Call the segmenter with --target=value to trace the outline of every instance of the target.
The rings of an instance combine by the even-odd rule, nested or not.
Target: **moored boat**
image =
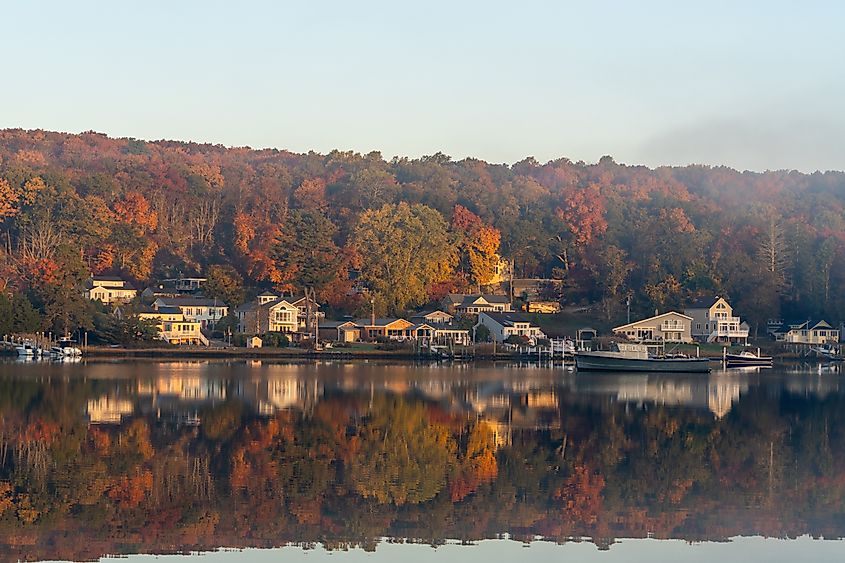
[[[748,350],[735,354],[725,354],[724,358],[725,366],[729,368],[740,367],[773,367],[773,358],[770,356],[763,356],[758,353],[756,354]]]
[[[616,350],[604,351],[580,351],[575,353],[576,368],[581,371],[655,372],[702,373],[708,373],[710,369],[709,358],[665,357],[656,357],[649,355],[647,346],[641,344],[617,343],[613,345]]]
[[[76,358],[82,356],[82,351],[77,347],[75,342],[71,338],[65,337],[59,339],[51,349],[51,354],[54,356],[66,358]]]
[[[40,348],[31,341],[27,340],[22,342],[16,346],[16,350],[18,357],[24,359],[33,358],[41,356],[42,352]]]

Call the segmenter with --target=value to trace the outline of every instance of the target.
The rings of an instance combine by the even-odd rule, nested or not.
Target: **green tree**
[[[41,326],[41,317],[39,313],[33,306],[29,299],[24,294],[13,294],[11,300],[13,316],[12,328],[12,332],[17,333],[31,333],[40,330]]]
[[[243,279],[234,267],[227,265],[212,265],[207,272],[207,280],[203,288],[203,292],[207,297],[220,300],[231,307],[244,303],[244,294]]]
[[[295,281],[294,285],[301,289],[312,287],[319,291],[323,290],[328,284],[337,278],[341,261],[341,252],[333,240],[337,233],[337,228],[323,212],[315,209],[294,210],[276,240],[272,250],[272,256],[278,265],[278,269],[284,272],[287,279]]]
[[[427,206],[402,203],[397,205],[386,205],[377,211],[369,210],[362,215],[354,234],[355,247],[362,260],[362,277],[371,289],[377,302],[389,312],[395,314],[409,307],[422,305],[428,301],[428,290],[431,285],[449,279],[453,272],[457,257],[454,244],[448,232],[447,224],[440,213]]]
[[[13,309],[11,299],[4,293],[0,293],[0,336],[12,334],[13,330]]]

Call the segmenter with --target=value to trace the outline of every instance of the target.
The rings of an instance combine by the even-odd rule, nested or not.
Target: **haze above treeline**
[[[186,142],[117,139],[93,132],[78,134],[10,129],[0,131],[0,228],[5,248],[0,257],[0,289],[27,298],[40,315],[43,328],[85,325],[84,312],[70,313],[75,289],[90,273],[121,275],[142,287],[159,279],[214,271],[234,288],[229,300],[245,300],[260,287],[296,293],[313,286],[332,314],[361,313],[370,306],[353,288],[368,287],[380,314],[397,314],[435,302],[447,292],[474,291],[491,279],[498,255],[513,262],[516,276],[562,280],[558,291],[547,290],[566,305],[594,305],[594,313],[609,322],[622,319],[628,296],[635,314],[682,307],[693,298],[706,295],[726,295],[740,314],[761,330],[768,319],[822,317],[832,323],[845,319],[845,300],[839,290],[845,277],[845,172],[805,173],[794,171],[740,172],[723,166],[649,167],[618,164],[609,156],[594,164],[558,159],[543,164],[530,157],[508,166],[469,158],[457,162],[442,153],[415,159],[348,152],[295,154],[284,150],[236,148]]]

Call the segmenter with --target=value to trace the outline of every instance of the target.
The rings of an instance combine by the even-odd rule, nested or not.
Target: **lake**
[[[130,560],[273,561],[511,561],[515,559],[599,561],[841,561],[845,555],[845,390],[837,367],[798,364],[761,371],[716,371],[709,375],[579,374],[565,368],[529,365],[419,365],[383,362],[88,361],[68,364],[0,362],[0,560],[94,560],[130,556]]]

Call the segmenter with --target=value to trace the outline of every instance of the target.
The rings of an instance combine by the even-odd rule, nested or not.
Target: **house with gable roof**
[[[733,309],[724,297],[715,296],[696,300],[689,306],[685,308],[684,313],[692,319],[691,335],[697,340],[708,342],[716,342],[730,344],[747,344],[749,333],[749,327],[738,316],[734,316]]]
[[[468,315],[477,315],[482,312],[513,312],[511,300],[507,295],[477,294],[449,294],[440,302],[447,312],[454,312],[457,316]]]

